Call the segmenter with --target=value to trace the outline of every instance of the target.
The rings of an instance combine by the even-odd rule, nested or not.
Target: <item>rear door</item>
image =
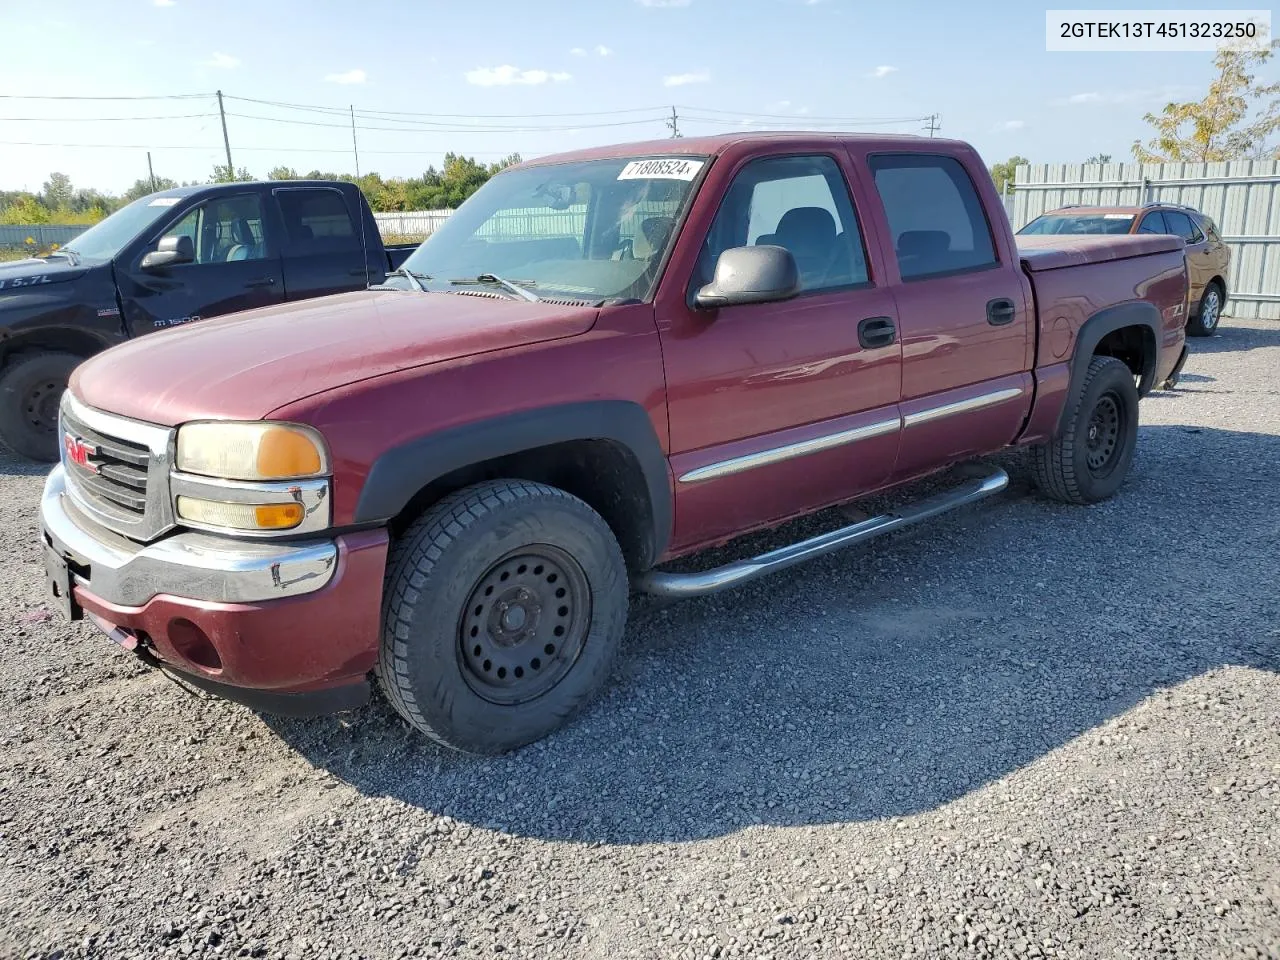
[[[1189,281],[1189,297],[1193,316],[1198,306],[1206,285],[1213,275],[1215,263],[1208,239],[1193,219],[1183,212],[1167,209],[1162,213],[1169,232],[1182,237],[1185,242]]]
[[[263,196],[256,191],[216,196],[193,207],[158,231],[146,244],[132,249],[126,262],[116,262],[116,276],[124,319],[130,335],[134,336],[247,309],[267,306],[282,301],[284,287],[276,231],[266,214]],[[186,235],[193,240],[195,261],[146,271],[139,264],[162,237]]]
[[[351,209],[342,191],[331,187],[276,187],[272,192],[279,210],[284,232],[283,268],[286,300],[296,300],[366,288],[367,270],[357,211]]]
[[[986,215],[985,201],[999,203],[993,189],[980,194],[970,170],[956,155],[913,153],[872,153],[864,158],[874,181],[881,243],[892,266],[891,288],[896,305],[903,353],[902,384],[903,437],[894,477],[903,479],[1011,442],[1018,433],[1032,400],[1030,371],[1035,317],[1030,291],[1007,230],[998,239]]]

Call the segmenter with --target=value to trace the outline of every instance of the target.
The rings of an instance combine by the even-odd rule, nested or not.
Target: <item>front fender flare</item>
[[[382,522],[398,515],[425,486],[451,472],[475,464],[553,444],[581,440],[606,440],[617,444],[634,456],[642,472],[652,517],[651,560],[661,555],[670,539],[674,511],[668,462],[647,411],[634,401],[603,400],[553,406],[489,419],[426,435],[385,452],[371,466],[357,501],[354,523]]]

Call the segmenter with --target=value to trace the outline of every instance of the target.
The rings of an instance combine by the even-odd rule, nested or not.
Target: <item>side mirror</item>
[[[798,270],[793,254],[785,248],[772,245],[732,247],[721,253],[716,264],[713,281],[697,291],[694,304],[703,309],[714,309],[726,306],[787,300],[801,292]]]
[[[163,237],[158,243],[156,250],[146,254],[140,264],[142,269],[153,269],[194,262],[195,256],[193,239],[187,235]]]

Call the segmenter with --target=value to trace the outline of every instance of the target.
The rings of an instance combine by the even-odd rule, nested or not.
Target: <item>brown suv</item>
[[[1227,298],[1226,278],[1230,261],[1230,251],[1212,219],[1193,208],[1170,203],[1153,202],[1142,206],[1097,206],[1071,205],[1048,212],[1028,223],[1016,233],[1020,235],[1108,234],[1174,234],[1185,240],[1190,284],[1187,332],[1194,336],[1209,336],[1216,330]]]

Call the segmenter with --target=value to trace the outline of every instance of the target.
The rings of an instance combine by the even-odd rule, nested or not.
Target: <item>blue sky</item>
[[[361,171],[413,176],[451,149],[489,161],[513,151],[532,156],[590,144],[666,136],[660,112],[677,103],[686,135],[749,127],[829,127],[826,118],[941,118],[941,134],[973,142],[990,164],[1018,153],[1038,162],[1077,162],[1099,151],[1130,160],[1130,143],[1147,132],[1141,116],[1169,99],[1202,94],[1212,74],[1211,53],[1046,53],[1043,4],[982,2],[871,3],[866,0],[494,0],[469,4],[398,0],[284,2],[232,0],[68,0],[39,4],[1,0],[5,46],[0,95],[135,96],[224,93],[262,100],[386,112],[384,118],[360,117],[360,129]],[[224,155],[216,116],[214,100],[204,99],[95,101],[0,99],[0,189],[38,189],[50,170],[68,172],[77,185],[119,191],[146,173],[145,149],[150,146],[157,175],[203,180]],[[274,165],[350,171],[353,167],[349,121],[340,115],[228,100],[232,159],[260,177]],[[847,124],[845,128],[919,132],[921,121],[883,125]],[[572,117],[484,119],[485,115],[579,114],[590,111],[634,111]],[[456,119],[406,116],[391,111],[456,115]],[[525,128],[481,133],[480,125]],[[1165,1],[1157,8],[1197,7]],[[18,146],[16,142],[83,146]]]

